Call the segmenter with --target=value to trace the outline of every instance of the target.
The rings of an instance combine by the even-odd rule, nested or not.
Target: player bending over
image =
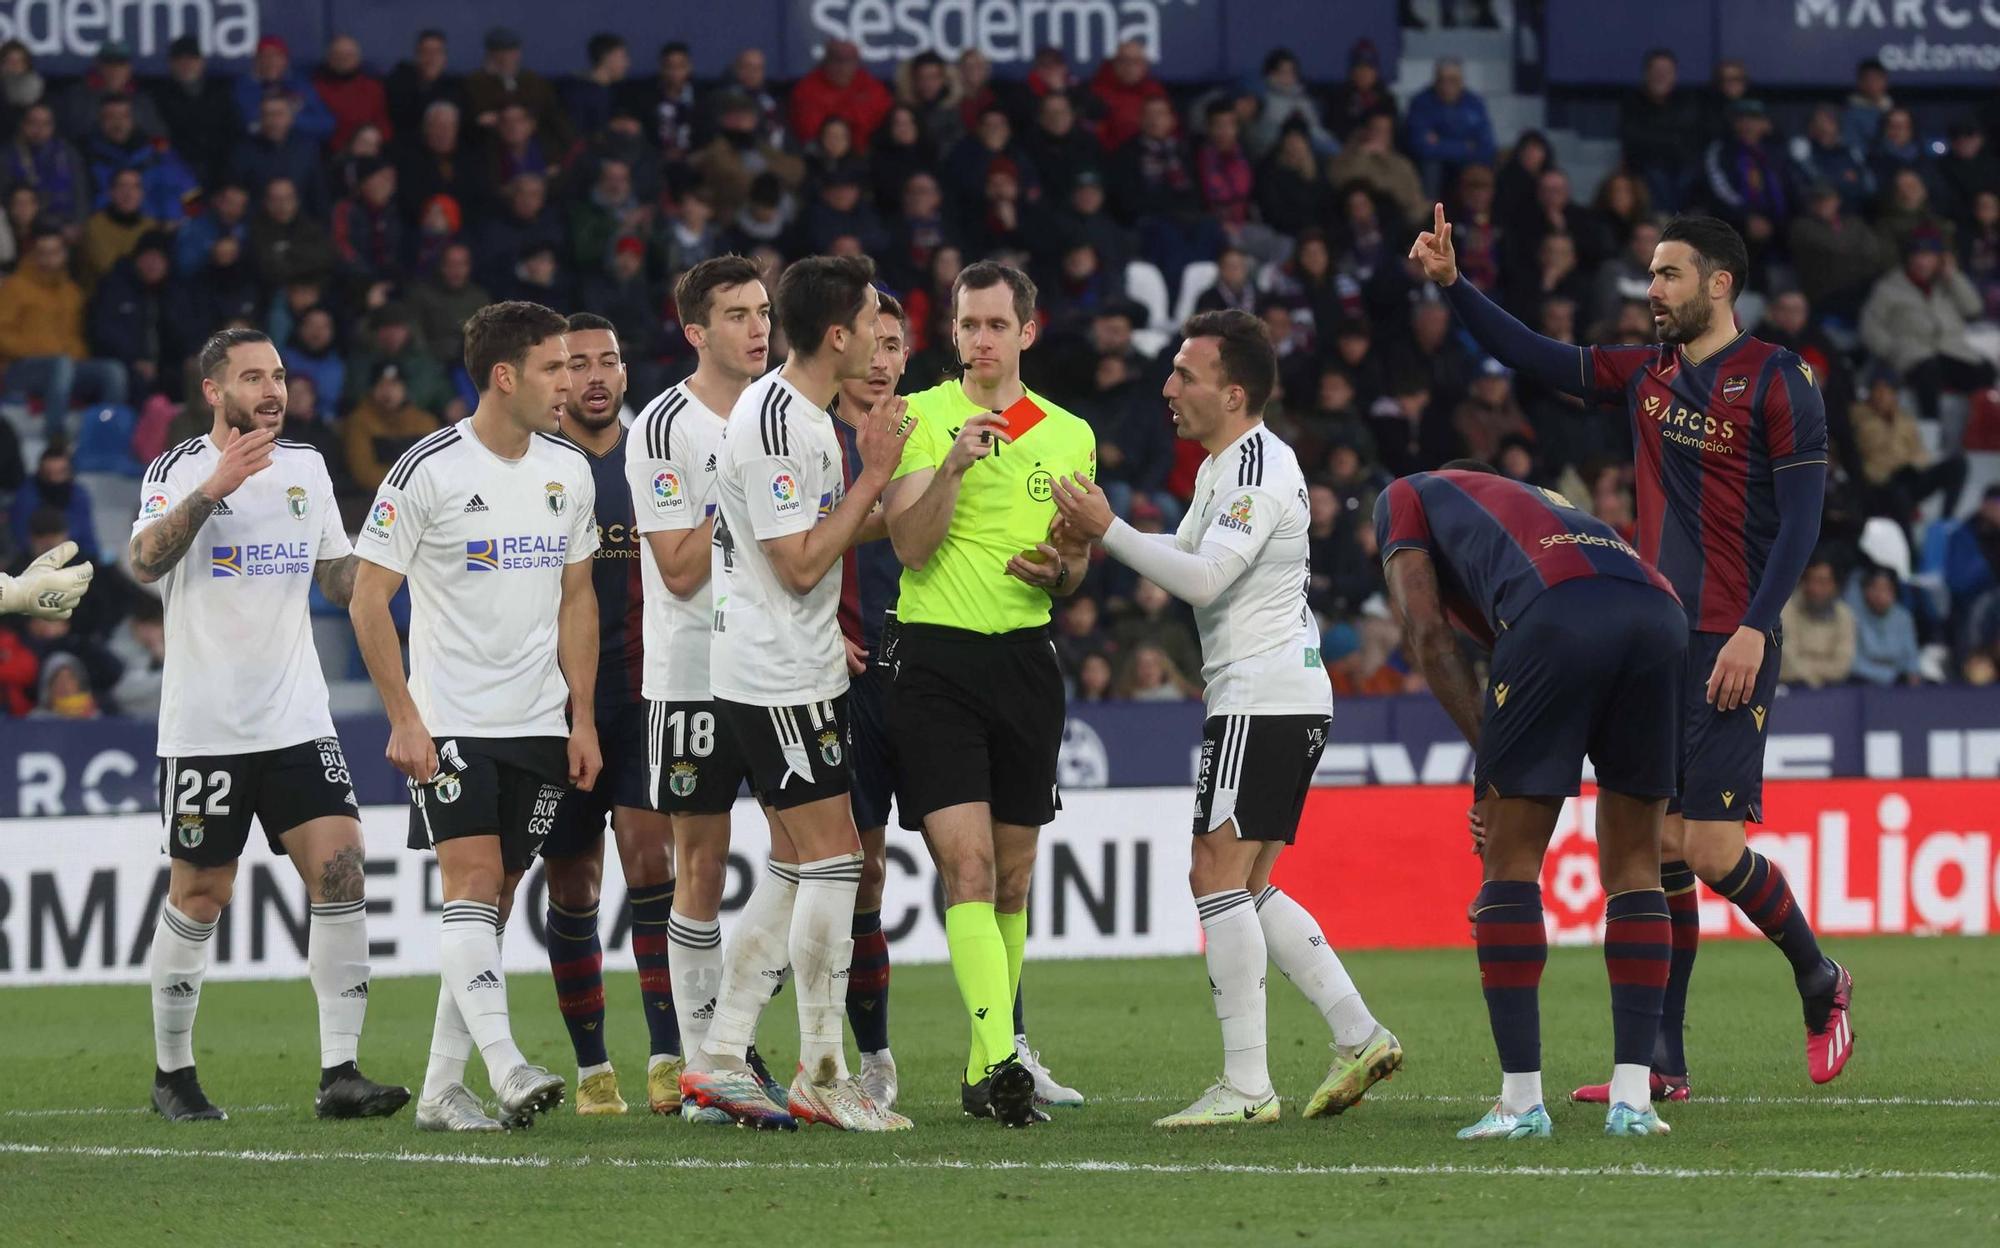
[[[1421,233],[1411,252],[1483,346],[1511,367],[1589,401],[1626,407],[1637,451],[1638,552],[1666,576],[1685,606],[1689,625],[1687,684],[1679,701],[1678,797],[1664,824],[1662,876],[1673,912],[1673,965],[1654,1068],[1656,1093],[1677,1101],[1689,1095],[1683,1037],[1686,996],[1699,941],[1695,876],[1732,902],[1787,956],[1804,1009],[1808,1074],[1818,1084],[1835,1079],[1852,1054],[1851,975],[1823,953],[1779,866],[1747,848],[1745,822],[1760,820],[1765,731],[1779,681],[1782,607],[1795,589],[1817,540],[1827,468],[1827,436],[1823,402],[1810,367],[1790,352],[1748,336],[1735,325],[1734,305],[1748,272],[1746,245],[1729,225],[1710,217],[1679,217],[1668,224],[1654,253],[1649,299],[1661,344],[1643,347],[1576,347],[1534,334],[1458,277],[1450,227],[1438,205],[1432,230]],[[1606,1086],[1578,1088],[1577,1100],[1603,1101]]]
[[[580,312],[567,318],[570,388],[561,434],[585,452],[594,481],[598,547],[591,564],[599,627],[595,720],[600,727],[604,767],[593,789],[567,789],[542,849],[547,885],[547,949],[558,1003],[576,1056],[579,1076],[574,1107],[580,1115],[615,1115],[627,1112],[607,1050],[599,913],[606,819],[611,821],[632,915],[632,945],[649,1039],[648,1102],[654,1113],[678,1113],[681,1046],[670,982],[667,934],[674,890],[672,829],[669,816],[654,809],[648,789],[648,708],[641,695],[642,638],[639,542],[631,493],[626,487],[627,432],[620,421],[627,373],[614,326],[602,317]]]
[[[225,1118],[197,1081],[191,1039],[212,937],[231,892],[254,817],[273,852],[289,855],[307,888],[310,907],[307,971],[318,1001],[322,1070],[314,1111],[322,1118],[388,1116],[408,1102],[408,1089],[375,1084],[354,1064],[370,987],[362,834],[347,765],[333,726],[309,619],[308,594],[314,581],[337,606],[348,603],[357,572],[322,457],[308,445],[276,439],[286,410],[285,370],[270,339],[257,331],[231,328],[208,339],[199,356],[202,396],[213,413],[211,431],[167,450],[148,469],[129,551],[135,579],[160,584],[165,600],[166,659],[159,722],[162,817],[171,876],[150,952],[156,1062],[151,1104],[170,1121]]]
[[[1605,1133],[1612,1135],[1664,1134],[1668,1129],[1652,1108],[1647,1064],[1656,1034],[1669,965],[1670,919],[1658,869],[1661,820],[1674,786],[1677,717],[1685,666],[1686,621],[1669,583],[1610,528],[1552,492],[1501,477],[1478,461],[1458,460],[1441,471],[1399,478],[1377,499],[1375,525],[1392,603],[1402,624],[1405,649],[1475,752],[1475,796],[1485,833],[1483,882],[1472,909],[1483,990],[1504,1077],[1498,1102],[1461,1140],[1549,1137],[1553,1127],[1543,1104],[1538,987],[1548,951],[1538,874],[1565,797],[1578,794],[1584,756],[1595,765],[1600,878],[1607,898],[1604,954],[1611,983],[1615,1063]],[[1453,625],[1492,649],[1488,688],[1483,696]]]
[[[1193,504],[1174,535],[1146,535],[1114,517],[1105,495],[1085,477],[1056,481],[1056,505],[1073,531],[1102,541],[1107,552],[1194,607],[1204,660],[1206,714],[1197,787],[1190,882],[1205,934],[1208,975],[1223,1036],[1224,1076],[1188,1108],[1155,1122],[1165,1128],[1279,1121],[1280,1107],[1267,1068],[1266,955],[1321,1013],[1333,1031],[1335,1061],[1306,1107],[1307,1118],[1341,1113],[1401,1066],[1404,1054],[1397,1038],[1376,1021],[1311,914],[1269,882],[1274,863],[1294,838],[1333,714],[1330,686],[1318,657],[1318,631],[1305,601],[1309,516],[1304,479],[1291,448],[1265,428],[1261,413],[1276,384],[1277,360],[1259,320],[1238,310],[1193,316],[1164,390],[1179,437],[1198,442],[1209,453],[1196,474]]]
[[[598,628],[591,563],[598,544],[592,470],[577,445],[556,436],[571,386],[563,316],[536,303],[506,302],[485,306],[465,323],[465,361],[480,393],[474,414],[414,444],[386,476],[358,540],[362,561],[350,610],[360,648],[391,722],[387,758],[409,779],[411,849],[435,849],[442,885],[441,988],[417,1125],[424,1130],[489,1131],[528,1124],[563,1100],[565,1081],[526,1059],[511,1035],[500,942],[518,884],[550,832],[566,783],[589,790],[601,768],[595,721]],[[464,1068],[476,1043],[498,1101],[497,1121],[463,1085]],[[388,603],[407,576],[411,598],[408,681]]]
[[[909,1120],[875,1105],[846,1067],[837,980],[850,966],[852,919],[863,859],[848,799],[845,705],[849,671],[837,621],[842,555],[860,534],[909,436],[904,403],[890,395],[867,414],[859,437],[863,466],[851,493],[843,485],[839,446],[828,411],[842,380],[866,376],[876,346],[877,316],[872,264],[864,258],[813,257],[789,266],[777,288],[777,318],[793,353],[785,365],[748,386],[736,402],[718,452],[711,687],[717,712],[742,748],[770,828],[772,870],[759,882],[732,935],[708,1033],[682,1077],[683,1096],[750,1126],[793,1128],[799,1119],[862,1132],[908,1129]],[[794,968],[800,1031],[799,1065],[784,1106],[777,1104],[746,1059],[759,1017],[785,964]]]
[[[728,414],[746,387],[765,372],[770,337],[770,300],[753,264],[740,256],[726,254],[695,265],[680,278],[674,295],[686,336],[699,361],[693,375],[654,398],[636,420],[626,446],[626,487],[639,533],[645,607],[643,693],[647,706],[648,804],[672,818],[677,882],[667,928],[674,1008],[684,1053],[693,1054],[706,1037],[721,977],[722,957],[719,915],[730,844],[730,812],[751,771],[729,725],[717,715],[709,681],[712,620],[711,559],[715,522],[718,455]],[[674,1095],[688,1120],[727,1125],[728,1115],[681,1099],[677,1086]],[[784,1086],[772,1084],[752,1046],[748,1060],[775,1100],[786,1099]]]

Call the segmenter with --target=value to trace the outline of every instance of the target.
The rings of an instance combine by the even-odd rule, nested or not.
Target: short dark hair
[[[671,40],[666,42],[661,46],[658,59],[664,59],[668,56],[677,53],[691,56],[690,45],[682,40]]]
[[[1741,293],[1747,280],[1749,264],[1746,245],[1738,232],[1726,222],[1712,216],[1683,214],[1671,219],[1661,232],[1660,242],[1684,242],[1696,253],[1698,270],[1704,281],[1719,269],[1731,276],[1730,300],[1732,305]]]
[[[1677,54],[1669,48],[1657,46],[1647,50],[1643,56],[1642,65],[1648,66],[1656,60],[1664,59],[1675,65],[1679,64]]]
[[[612,52],[627,47],[624,38],[614,33],[602,32],[592,36],[586,44],[587,59],[593,68],[599,66]]]
[[[1857,78],[1864,73],[1875,72],[1887,75],[1887,69],[1881,60],[1873,56],[1860,60],[1857,64],[1855,73]]]
[[[899,322],[907,334],[910,324],[909,314],[901,302],[893,295],[885,291],[878,291],[878,314],[891,316]]]
[[[1472,458],[1458,458],[1443,464],[1441,470],[1475,472],[1493,475],[1500,475],[1496,467],[1483,460]]]
[[[445,32],[441,28],[430,27],[420,30],[417,34],[413,44],[418,45],[430,40],[436,40],[442,42],[448,42]]]
[[[1018,322],[1024,326],[1033,319],[1038,296],[1037,286],[1025,272],[1014,266],[997,261],[983,260],[963,267],[953,284],[951,303],[952,320],[956,319],[958,302],[963,292],[981,290],[1004,284],[1011,290],[1013,310]]]
[[[755,263],[740,255],[726,254],[702,261],[684,272],[675,287],[674,299],[682,325],[706,326],[716,291],[761,279],[761,273]]]
[[[534,346],[566,331],[567,322],[561,315],[542,305],[526,301],[515,300],[490,304],[475,312],[464,324],[464,362],[477,390],[483,394],[490,386],[492,369],[499,364],[520,365]]]
[[[229,328],[220,331],[208,338],[199,352],[198,369],[203,378],[217,381],[225,367],[230,353],[235,347],[272,342],[271,338],[262,331],[245,328]]]
[[[580,312],[569,315],[566,319],[566,332],[577,332],[600,331],[616,334],[616,328],[612,321],[598,314],[587,312]]]
[[[933,66],[940,68],[946,68],[946,62],[940,54],[933,50],[927,50],[910,59],[911,70]]]
[[[875,275],[874,261],[865,256],[812,256],[797,261],[787,267],[779,280],[775,298],[777,320],[792,353],[798,357],[816,356],[830,328],[856,323]]]
[[[1239,309],[1226,309],[1199,313],[1189,318],[1184,327],[1184,337],[1189,338],[1216,337],[1223,377],[1226,383],[1243,388],[1250,414],[1260,416],[1277,384],[1277,357],[1263,323],[1256,317]]]

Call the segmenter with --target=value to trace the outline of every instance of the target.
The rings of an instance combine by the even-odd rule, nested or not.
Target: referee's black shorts
[[[920,831],[925,815],[953,805],[987,802],[995,822],[1037,827],[1050,823],[1061,804],[1057,791],[1058,761],[1066,715],[1065,693],[1053,644],[1046,627],[985,634],[941,626],[901,622],[894,640],[887,722],[895,760],[896,809],[903,828]]]

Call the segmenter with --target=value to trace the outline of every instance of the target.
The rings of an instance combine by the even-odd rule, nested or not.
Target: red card
[[[1005,433],[1010,440],[1018,441],[1048,414],[1025,395],[1001,414],[1006,421]]]

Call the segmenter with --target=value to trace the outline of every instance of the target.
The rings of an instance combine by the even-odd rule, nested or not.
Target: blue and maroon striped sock
[[[605,1007],[597,905],[585,911],[569,911],[550,901],[546,914],[547,947],[559,1008],[567,1027],[579,1068],[597,1066],[608,1062],[604,1031]]]
[[[1746,848],[1740,860],[1724,879],[1714,884],[1715,890],[1727,898],[1784,953],[1791,964],[1802,989],[1823,979],[1828,965],[1807,917],[1796,901],[1781,869],[1767,858]]]
[[[1672,925],[1665,894],[1657,888],[1618,893],[1606,899],[1604,953],[1609,978],[1613,1020],[1615,1063],[1622,1065],[1648,1066],[1661,1030],[1661,1005],[1672,961]]]
[[[1671,924],[1671,962],[1663,1001],[1659,1042],[1652,1061],[1653,1070],[1663,1075],[1679,1077],[1687,1075],[1684,1039],[1687,994],[1700,942],[1700,928],[1696,877],[1686,861],[1675,860],[1662,863],[1661,880]]]
[[[632,942],[652,1056],[681,1054],[681,1044],[669,970],[668,931],[675,888],[672,879],[663,884],[636,886],[627,894],[633,917]]]
[[[1474,903],[1474,923],[1483,993],[1503,1073],[1538,1073],[1541,1068],[1538,987],[1548,955],[1540,886],[1534,882],[1496,881],[1483,883]]]
[[[880,909],[854,913],[852,924],[853,951],[846,992],[846,1009],[857,1047],[863,1053],[881,1052],[889,1047],[888,1031],[890,967],[888,944],[881,926]]]

